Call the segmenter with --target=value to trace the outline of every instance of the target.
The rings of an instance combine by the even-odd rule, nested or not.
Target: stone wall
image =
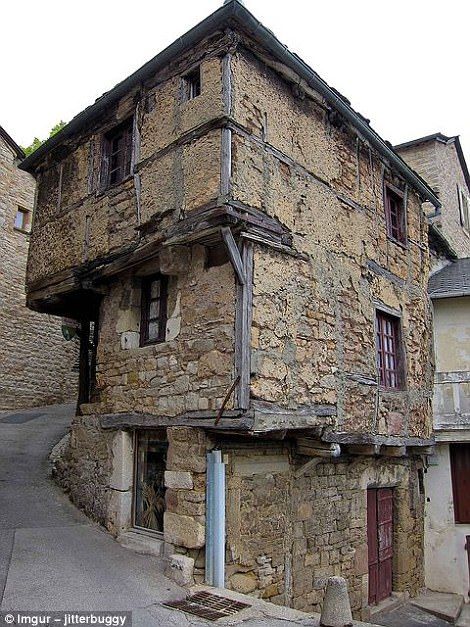
[[[63,152],[66,156],[51,155],[38,176],[39,194],[28,269],[28,284],[33,285],[68,269],[82,267],[142,242],[142,225],[157,223],[162,231],[195,210],[215,201],[219,197],[221,162],[221,129],[211,129],[210,124],[223,114],[221,46],[225,39],[218,34],[157,74],[145,85],[124,97],[81,136],[68,143]],[[103,190],[100,177],[103,134],[130,116],[135,120],[133,158],[136,172],[118,186]],[[203,56],[201,71],[202,92],[199,97],[186,102],[182,93],[182,76]]]
[[[460,221],[459,201],[457,191],[457,185],[470,197],[470,193],[462,169],[455,146],[455,141],[452,137],[449,142],[434,140],[416,144],[399,150],[399,154],[413,169],[421,175],[438,194],[442,205],[442,209],[440,215],[433,219],[433,223],[437,226],[460,258],[470,256],[470,233],[463,228]],[[428,206],[427,213],[434,213]]]
[[[78,350],[76,341],[66,342],[62,335],[60,319],[35,313],[26,308],[25,285],[26,266],[30,235],[15,228],[15,217],[19,207],[33,212],[35,184],[32,176],[18,169],[18,159],[8,144],[0,136],[0,361],[0,410],[44,405],[76,400]]]
[[[419,491],[418,469],[422,464],[408,459],[396,460],[359,457],[342,458],[335,462],[323,461],[310,468],[302,468],[310,459],[296,456],[288,446],[258,443],[255,447],[227,447],[229,458],[227,486],[227,584],[230,588],[309,612],[320,611],[327,577],[339,574],[347,579],[351,604],[355,616],[367,618],[368,591],[367,512],[367,487],[394,486],[393,591],[406,591],[415,596],[423,585],[423,518],[424,496]]]
[[[141,301],[140,288],[142,275],[160,270],[177,272],[173,266],[169,268],[158,261],[140,269],[138,275],[127,273],[108,287],[102,301],[97,362],[96,403],[87,410],[95,413],[144,412],[162,416],[175,416],[191,411],[217,410],[234,380],[234,341],[235,285],[233,270],[229,263],[214,267],[207,267],[205,247],[195,246],[180,255],[181,265],[178,274],[170,274],[168,300],[168,316],[166,341],[144,347],[139,347]]]
[[[252,350],[252,396],[290,409],[327,403],[337,406],[337,428],[359,432],[429,437],[431,425],[430,416],[432,382],[430,308],[427,294],[428,258],[427,225],[418,196],[394,175],[380,158],[346,127],[333,122],[319,101],[296,94],[290,84],[241,47],[232,60],[233,86],[233,115],[244,130],[235,129],[232,136],[232,187],[235,200],[268,213],[291,232],[297,257],[257,245],[254,256]],[[376,359],[375,317],[377,308],[384,308],[401,318],[407,389],[388,393],[379,387]],[[384,179],[392,181],[404,190],[406,201],[407,241],[405,245],[387,237],[383,193]]]

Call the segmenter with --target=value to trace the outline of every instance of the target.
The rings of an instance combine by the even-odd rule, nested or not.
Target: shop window
[[[385,213],[388,236],[401,243],[406,244],[406,219],[404,197],[401,191],[388,183],[386,183],[384,189],[384,195]]]
[[[160,275],[156,275],[146,278],[142,282],[141,323],[140,342],[141,346],[152,344],[165,341],[167,316],[168,281],[167,277]]]
[[[470,524],[470,444],[452,444],[450,447],[450,455],[453,495],[454,507],[454,517],[456,523]]]
[[[165,508],[165,488],[164,477],[166,465],[168,443],[165,439],[165,432],[145,431],[140,431],[136,433],[135,452],[134,511],[134,526],[157,532],[163,532],[163,523]]]

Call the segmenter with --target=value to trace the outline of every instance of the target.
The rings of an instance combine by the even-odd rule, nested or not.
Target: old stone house
[[[397,149],[406,161],[431,184],[443,205],[438,211],[429,211],[430,229],[431,275],[429,283],[429,293],[432,300],[435,356],[434,431],[436,446],[425,475],[426,498],[425,527],[425,581],[428,588],[436,591],[457,593],[468,597],[470,586],[469,574],[470,536],[470,262],[470,177],[459,138],[436,134],[402,144]]]
[[[35,190],[35,182],[33,176],[19,169],[18,165],[25,155],[21,149],[4,129],[0,127],[0,342],[0,410],[37,406],[68,400],[75,400],[78,375],[72,366],[77,365],[78,347],[66,342],[62,334],[60,319],[35,313],[27,308],[25,290],[26,267]]]
[[[427,225],[421,202],[440,205],[435,195],[347,101],[286,47],[236,0],[231,0],[80,114],[22,164],[37,176],[39,188],[28,267],[28,304],[35,310],[79,319],[82,329],[80,412],[72,426],[70,446],[58,470],[74,501],[116,534],[183,557],[172,559],[198,580],[214,581],[214,541],[222,535],[222,566],[226,586],[301,609],[318,610],[326,577],[338,573],[347,578],[354,614],[363,616],[394,591],[415,594],[423,585],[423,456],[430,448],[432,382]],[[225,468],[226,489],[218,491],[219,509],[213,503],[214,466]],[[88,336],[94,336],[96,351],[89,351]]]

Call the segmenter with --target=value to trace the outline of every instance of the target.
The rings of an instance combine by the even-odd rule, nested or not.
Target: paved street
[[[112,610],[133,611],[133,627],[199,626],[209,623],[160,606],[161,601],[185,597],[185,592],[162,575],[162,562],[154,558],[134,553],[118,545],[109,534],[91,522],[73,506],[49,477],[48,454],[55,443],[65,434],[73,412],[73,406],[55,406],[46,408],[0,414],[0,597],[2,610]],[[273,618],[251,618],[245,614],[243,624],[247,627],[262,625],[278,627],[299,623]],[[302,624],[317,625],[316,621],[308,619]],[[257,610],[258,616],[263,616],[263,610]]]

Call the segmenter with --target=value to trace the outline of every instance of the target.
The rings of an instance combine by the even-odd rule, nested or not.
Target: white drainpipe
[[[210,585],[221,588],[225,588],[225,465],[222,460],[221,451],[217,450],[207,454],[206,504],[206,519],[205,574],[206,582]]]

